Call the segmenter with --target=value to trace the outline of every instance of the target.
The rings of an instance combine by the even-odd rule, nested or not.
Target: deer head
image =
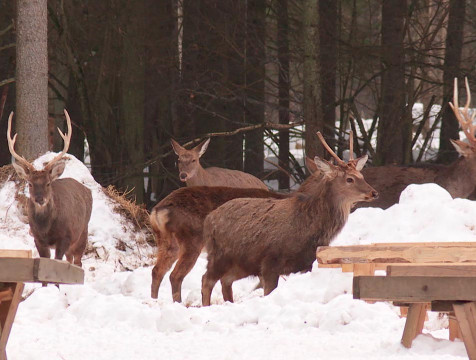
[[[320,172],[324,177],[332,179],[335,185],[339,189],[340,197],[348,199],[352,199],[354,203],[361,201],[371,201],[378,198],[378,192],[366,182],[361,172],[368,159],[367,154],[354,160],[353,155],[353,134],[350,130],[349,143],[350,152],[349,155],[349,160],[347,163],[338,157],[332,149],[328,145],[320,132],[316,133],[325,148],[337,163],[335,165],[330,162],[315,156],[314,161],[316,168],[315,172]]]
[[[14,158],[13,166],[20,177],[28,182],[30,195],[30,199],[34,204],[36,208],[43,208],[47,206],[52,197],[51,183],[57,179],[63,173],[65,166],[65,162],[61,159],[68,150],[72,133],[71,121],[68,112],[64,110],[67,122],[68,131],[66,135],[58,128],[60,134],[64,141],[64,147],[63,151],[45,165],[43,170],[36,170],[33,165],[24,158],[16,153],[14,147],[17,135],[11,136],[11,123],[13,116],[13,111],[10,115],[8,120],[7,137],[9,149],[11,154]]]
[[[179,173],[179,177],[182,182],[185,182],[190,179],[193,178],[201,166],[199,160],[200,158],[206,151],[210,141],[210,139],[205,140],[198,145],[193,148],[189,150],[186,149],[176,142],[175,140],[171,139],[171,144],[175,153],[179,156],[177,161]]]

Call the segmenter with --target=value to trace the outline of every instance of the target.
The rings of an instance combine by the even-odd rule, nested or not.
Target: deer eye
[[[196,159],[193,159],[192,162],[196,162]]]
[[[349,183],[353,183],[354,181],[354,179],[350,177],[348,177],[347,179],[346,177],[346,182]]]

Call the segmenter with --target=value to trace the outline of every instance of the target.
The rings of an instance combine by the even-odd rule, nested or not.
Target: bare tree
[[[303,51],[304,55],[303,66],[303,115],[306,128],[305,139],[306,155],[312,159],[317,155],[323,156],[323,151],[319,144],[315,135],[317,131],[323,130],[324,126],[321,109],[322,104],[320,87],[321,86],[320,63],[319,30],[318,26],[319,22],[319,4],[318,0],[306,0],[303,9]]]
[[[382,36],[381,45],[382,77],[382,93],[379,117],[379,123],[377,149],[378,160],[373,162],[380,164],[403,164],[409,161],[411,146],[411,125],[404,115],[405,109],[405,82],[404,49],[405,22],[407,9],[407,0],[387,0],[382,2]]]
[[[449,139],[459,139],[459,124],[451,108],[449,108],[448,103],[451,99],[453,91],[453,79],[461,75],[461,62],[463,47],[463,31],[465,16],[465,10],[466,0],[449,0],[449,7],[448,23],[447,32],[444,62],[443,89],[443,116],[440,137],[439,160],[445,162],[449,162],[456,159],[458,155]]]
[[[48,64],[47,41],[47,0],[17,0],[16,29],[17,33],[16,60],[16,112],[18,139],[18,149],[28,159],[34,159],[48,150]]]

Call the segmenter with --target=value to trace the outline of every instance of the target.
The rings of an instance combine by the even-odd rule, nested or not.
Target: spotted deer
[[[340,232],[347,220],[352,205],[359,201],[371,201],[378,197],[378,193],[365,181],[360,171],[367,160],[367,156],[356,159],[351,158],[347,164],[337,156],[327,144],[321,134],[317,133],[323,145],[336,161],[336,165],[317,157],[313,158],[318,171],[313,172],[298,190],[285,199],[237,199],[229,201],[212,212],[205,219],[203,231],[208,257],[207,269],[202,279],[202,302],[204,306],[210,305],[211,292],[217,281],[221,281],[223,296],[225,301],[233,301],[232,285],[234,281],[251,275],[260,276],[263,283],[264,295],[267,295],[277,287],[280,275],[311,270],[317,247],[327,245]],[[350,145],[352,155],[352,139]]]
[[[203,248],[204,244],[202,233],[204,219],[211,211],[228,201],[237,198],[284,198],[288,195],[271,192],[263,189],[248,189],[221,187],[192,186],[178,189],[174,191],[156,205],[152,210],[150,216],[150,221],[157,245],[157,260],[152,272],[151,298],[157,298],[160,285],[166,272],[171,268],[174,262],[178,260],[170,276],[170,280],[172,287],[172,296],[174,301],[181,302],[181,285],[184,278],[194,266]]]
[[[62,174],[65,168],[63,157],[68,150],[72,133],[71,121],[69,115],[65,109],[68,130],[67,134],[63,134],[59,128],[58,130],[64,141],[64,147],[62,151],[44,166],[43,170],[36,170],[33,165],[24,158],[16,153],[14,148],[17,134],[11,137],[11,124],[13,111],[8,118],[7,139],[10,152],[14,159],[13,165],[18,175],[28,183],[29,189],[29,198],[27,207],[29,226],[34,239],[35,245],[41,257],[51,258],[50,248],[55,248],[55,259],[61,260],[64,254],[69,262],[82,267],[81,259],[87,244],[88,226],[92,209],[92,195],[90,190],[77,181],[71,178],[58,179]]]
[[[182,182],[186,182],[187,186],[221,186],[241,188],[256,188],[267,189],[267,187],[261,180],[250,174],[241,171],[215,167],[203,168],[200,163],[200,158],[205,152],[209,144],[210,139],[205,140],[193,148],[188,150],[183,147],[171,138],[171,143],[175,153],[178,157],[177,164],[178,162],[179,177]]]
[[[453,103],[449,103],[461,127],[468,142],[457,140],[450,140],[461,157],[449,165],[429,164],[418,166],[385,166],[364,168],[362,172],[368,183],[374,187],[380,194],[379,199],[371,203],[361,203],[356,207],[380,207],[384,209],[398,203],[401,192],[410,184],[436,183],[446,189],[453,198],[466,198],[476,191],[476,144],[474,119],[476,114],[474,111],[471,117],[469,111],[471,100],[470,88],[466,78],[465,83],[467,100],[463,109],[459,110],[458,97],[458,83],[455,77],[454,84],[454,90]]]

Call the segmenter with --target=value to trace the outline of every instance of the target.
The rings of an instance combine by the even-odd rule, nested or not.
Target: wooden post
[[[449,339],[450,341],[454,341],[457,338],[461,339],[462,338],[459,330],[459,325],[457,320],[454,314],[448,314],[449,324]]]
[[[460,330],[465,346],[468,356],[470,360],[476,360],[476,304],[473,302],[466,302],[464,303],[457,303],[453,304],[453,306]]]
[[[407,318],[401,342],[406,348],[410,348],[412,344],[413,339],[422,332],[423,327],[426,315],[426,303],[414,303],[410,305],[408,311]]]
[[[0,303],[0,360],[6,360],[6,347],[12,326],[19,304],[21,300],[21,296],[23,291],[24,284],[20,282],[13,284],[13,296],[11,300],[4,301]]]

